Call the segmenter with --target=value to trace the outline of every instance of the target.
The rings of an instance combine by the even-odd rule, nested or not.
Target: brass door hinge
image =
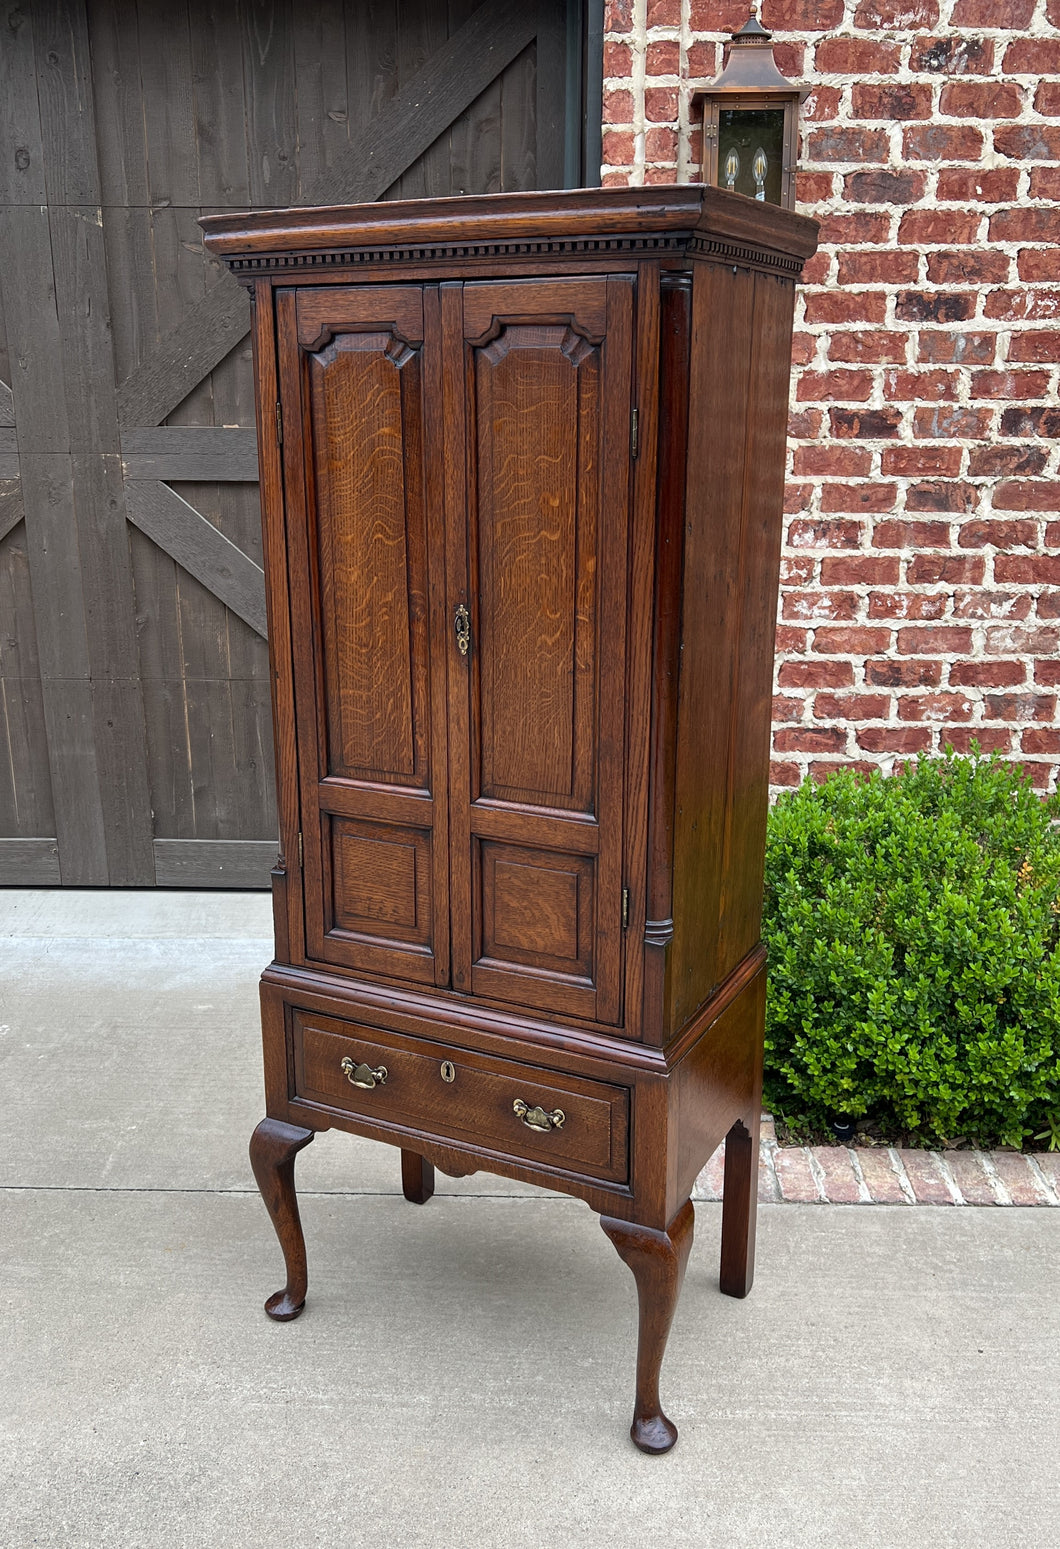
[[[622,893],[622,910],[621,917],[623,930],[628,929],[629,921],[629,911],[630,893],[628,888],[623,888]]]
[[[275,407],[276,435],[278,444],[282,446],[283,440],[283,426],[282,407],[281,402],[277,399]]]
[[[631,456],[633,460],[637,459],[639,452],[639,411],[635,407],[632,411],[631,436]]]
[[[304,858],[303,835],[299,830],[297,837],[297,848],[299,869],[302,870],[304,865]]]

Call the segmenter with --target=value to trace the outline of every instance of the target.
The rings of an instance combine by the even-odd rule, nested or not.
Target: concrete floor
[[[769,1206],[761,1208],[758,1283],[746,1303],[719,1296],[715,1279],[720,1206],[697,1206],[697,1237],[664,1371],[664,1399],[682,1437],[666,1458],[643,1458],[628,1441],[635,1333],[634,1282],[581,1204],[485,1176],[447,1181],[424,1209],[401,1200],[397,1151],[331,1133],[299,1156],[299,1181],[310,1259],[310,1306],[296,1324],[271,1325],[260,1303],[283,1280],[279,1251],[249,1175],[245,1143],[262,1110],[255,980],[270,951],[267,899],[257,895],[0,893],[1,1210],[7,1338],[0,1343],[0,1548],[235,1549],[284,1541],[317,1546],[603,1546],[763,1544],[775,1549],[1060,1547],[1060,1314],[1056,1292],[1060,1212]]]

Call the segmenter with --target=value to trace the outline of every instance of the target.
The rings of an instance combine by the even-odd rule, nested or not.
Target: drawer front
[[[629,1090],[504,1059],[499,1059],[295,1011],[293,1021],[296,1096],[361,1118],[483,1148],[511,1158],[547,1163],[566,1170],[620,1183],[628,1176]]]

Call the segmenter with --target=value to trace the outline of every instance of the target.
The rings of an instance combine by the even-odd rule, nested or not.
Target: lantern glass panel
[[[746,110],[722,108],[719,113],[718,148],[718,186],[776,205],[782,204],[783,153],[785,112],[783,108]]]

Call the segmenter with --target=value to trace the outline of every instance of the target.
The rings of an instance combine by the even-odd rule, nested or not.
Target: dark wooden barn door
[[[10,151],[0,161],[0,884],[264,886],[275,854],[275,819],[247,296],[205,256],[196,219],[207,211],[556,186],[587,181],[582,140],[586,0],[398,0],[395,4],[120,0],[49,0],[8,10],[0,26],[0,136]]]

